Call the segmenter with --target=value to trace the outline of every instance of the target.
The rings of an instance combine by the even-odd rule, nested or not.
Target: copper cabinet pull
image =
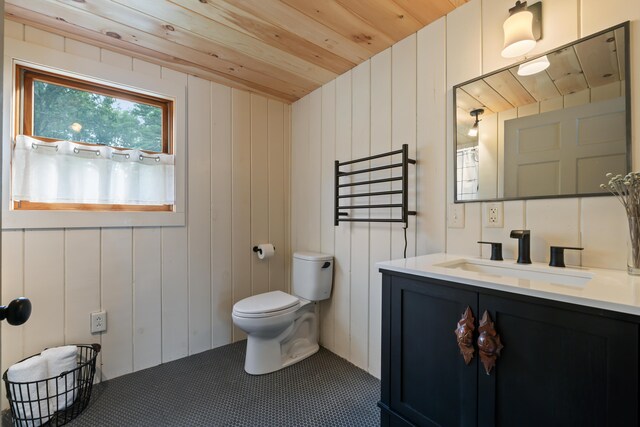
[[[480,359],[484,366],[488,376],[494,367],[502,349],[504,347],[496,330],[488,311],[485,310],[479,325],[479,336],[477,340],[478,350],[479,348]]]
[[[457,343],[460,350],[460,354],[463,356],[464,360],[467,365],[471,362],[474,353],[473,340],[473,333],[475,329],[474,325],[475,321],[470,307],[467,307],[460,320],[458,321],[457,326],[454,332],[457,338]]]

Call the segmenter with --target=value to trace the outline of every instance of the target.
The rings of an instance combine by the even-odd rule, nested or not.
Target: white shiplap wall
[[[375,375],[380,373],[380,276],[375,267],[375,261],[402,257],[403,239],[401,226],[374,223],[333,226],[333,162],[391,150],[407,142],[419,163],[409,188],[415,188],[409,202],[417,207],[418,215],[408,228],[408,256],[443,251],[480,256],[477,239],[503,241],[507,257],[514,257],[515,242],[508,237],[509,230],[524,227],[532,229],[532,259],[545,262],[550,244],[582,245],[586,251],[568,261],[594,267],[625,268],[626,228],[623,210],[613,198],[574,198],[554,200],[504,202],[504,229],[494,229],[482,227],[482,203],[465,204],[466,222],[463,229],[446,229],[446,206],[453,200],[453,183],[450,178],[452,142],[452,89],[454,85],[510,64],[500,56],[502,45],[502,26],[513,0],[473,0],[293,104],[292,165],[292,249],[319,250],[336,255],[336,271],[332,299],[321,304],[321,337],[323,345]],[[632,69],[640,69],[640,10],[636,0],[616,0],[604,3],[597,0],[545,0],[544,5],[544,37],[534,52],[542,52],[627,20],[632,19]],[[632,100],[634,147],[640,147],[637,129],[640,122],[640,85],[633,84]],[[640,164],[639,149],[634,150],[634,165]]]
[[[292,164],[292,250],[313,250],[334,254],[336,262],[333,294],[331,299],[321,304],[321,339],[324,346],[375,375],[380,372],[380,277],[374,264],[379,261],[402,257],[404,246],[403,225],[384,223],[342,223],[336,228],[333,223],[334,193],[333,162],[337,159],[343,161],[398,149],[405,143],[409,145],[410,157],[418,159],[418,168],[410,167],[410,208],[416,207],[420,214],[409,222],[407,255],[444,250],[444,191],[446,183],[443,163],[445,156],[445,132],[438,120],[444,121],[445,107],[444,45],[445,21],[441,20],[398,43],[329,83],[293,105]],[[351,216],[390,216],[390,210],[366,212],[353,210]],[[390,184],[356,188],[361,192],[389,189]],[[389,176],[389,171],[371,172],[371,180]],[[390,200],[389,196],[378,196],[370,202],[383,203]],[[371,166],[378,166],[389,159],[371,161]],[[366,204],[369,200],[357,199],[356,203]]]
[[[87,228],[89,229],[5,230],[2,235],[2,302],[23,295],[33,299],[33,315],[23,327],[11,327],[2,323],[1,367],[3,371],[12,363],[45,347],[69,343],[102,343],[100,378],[108,379],[229,343],[244,336],[232,328],[231,311],[234,302],[251,294],[277,289],[288,290],[289,240],[288,224],[289,200],[290,106],[246,92],[233,89],[136,59],[6,20],[5,37],[47,47],[147,75],[170,80],[175,84],[187,88],[187,162],[188,180],[187,227]],[[99,335],[89,333],[89,313],[101,309],[108,312],[108,331]],[[272,241],[278,250],[270,262],[258,261],[251,249],[253,244]]]

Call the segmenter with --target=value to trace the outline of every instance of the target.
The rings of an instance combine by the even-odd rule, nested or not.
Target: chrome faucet
[[[512,230],[510,234],[510,238],[516,238],[519,240],[518,245],[518,256],[517,263],[524,264],[531,264],[530,253],[530,230]]]

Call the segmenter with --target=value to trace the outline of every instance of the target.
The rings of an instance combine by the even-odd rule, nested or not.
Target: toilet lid
[[[246,314],[257,314],[274,312],[284,310],[299,304],[299,299],[296,297],[281,291],[273,291],[260,294],[246,298],[236,303],[233,308],[235,312]]]

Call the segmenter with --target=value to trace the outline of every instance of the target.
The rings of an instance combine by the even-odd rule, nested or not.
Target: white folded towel
[[[49,395],[51,398],[50,405],[51,413],[65,409],[75,401],[79,384],[79,371],[74,371],[78,366],[77,359],[78,347],[73,345],[45,349],[40,355],[47,361],[48,371],[48,377],[53,379],[49,380],[48,389]],[[61,378],[58,376],[66,371],[70,373]]]
[[[46,359],[40,355],[37,355],[9,367],[7,374],[7,379],[11,382],[21,383],[38,381],[33,384],[15,384],[10,387],[13,403],[12,403],[14,411],[20,419],[30,421],[18,421],[17,425],[23,426],[36,427],[48,421],[49,417],[47,393],[47,381],[43,381],[48,377],[48,367]]]

